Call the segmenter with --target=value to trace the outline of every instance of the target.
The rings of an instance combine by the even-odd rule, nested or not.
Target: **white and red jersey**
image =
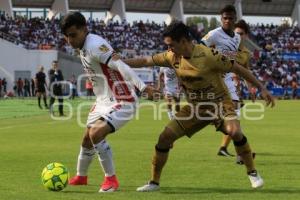
[[[164,77],[164,86],[166,91],[170,91],[174,92],[179,90],[179,85],[176,73],[174,69],[166,67],[161,67],[160,69],[160,73],[163,73]]]
[[[135,91],[135,87],[141,91],[143,91],[146,86],[137,76],[134,72],[130,67],[120,60],[112,60],[111,58],[113,50],[106,40],[99,36],[94,34],[88,34],[83,47],[80,51],[80,57],[85,70],[93,84],[93,91],[97,98],[97,101],[104,103],[113,104],[121,101],[124,102],[137,102],[137,97]]]
[[[215,48],[223,55],[234,61],[236,57],[241,40],[240,35],[234,32],[234,36],[232,37],[225,33],[221,26],[211,31],[206,35],[202,38],[202,40],[206,45],[206,46]],[[224,81],[228,88],[230,93],[233,100],[239,100],[238,94],[234,94],[236,93],[236,84],[234,80],[233,81],[234,74],[232,73],[227,73],[225,76]]]

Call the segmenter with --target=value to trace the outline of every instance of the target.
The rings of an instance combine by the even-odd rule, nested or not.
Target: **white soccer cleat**
[[[261,177],[257,171],[253,171],[249,173],[248,172],[248,176],[251,183],[252,188],[256,189],[259,188],[263,187],[264,183],[263,179]]]
[[[158,191],[160,189],[159,185],[150,181],[150,182],[143,186],[139,187],[138,187],[136,191],[141,192],[149,192]]]

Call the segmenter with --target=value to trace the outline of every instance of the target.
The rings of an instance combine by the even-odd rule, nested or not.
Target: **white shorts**
[[[92,107],[88,116],[87,122],[87,126],[88,128],[92,126],[97,120],[104,120],[111,126],[113,130],[112,132],[113,132],[119,129],[129,121],[133,118],[136,112],[136,107],[137,107],[136,103],[127,103],[122,102],[110,105],[96,102]]]

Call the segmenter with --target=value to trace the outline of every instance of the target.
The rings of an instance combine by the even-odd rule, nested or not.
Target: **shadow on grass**
[[[278,153],[280,154],[277,153],[265,152],[261,152],[256,153],[257,156],[261,156],[274,157],[272,156],[277,157],[299,157],[300,155],[300,154],[291,154],[293,155],[289,154]]]
[[[160,193],[165,194],[203,194],[208,193],[210,194],[215,193],[226,194],[245,193],[249,193],[274,194],[300,194],[300,190],[295,188],[296,189],[287,189],[283,188],[273,189],[256,189],[258,190],[250,189],[244,189],[224,188],[200,188],[180,187],[162,187],[160,191]]]

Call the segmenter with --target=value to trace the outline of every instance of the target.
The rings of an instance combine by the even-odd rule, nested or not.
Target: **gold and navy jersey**
[[[195,45],[191,57],[189,58],[179,57],[181,58],[176,57],[172,51],[168,51],[161,53],[153,55],[153,61],[156,65],[161,66],[166,66],[174,68],[178,77],[186,92],[187,98],[190,103],[195,103],[205,101],[212,101],[222,99],[230,99],[230,96],[223,80],[222,75],[229,72],[233,66],[229,59],[225,56],[220,54],[216,49],[209,48],[204,45],[200,44],[199,45]]]
[[[246,68],[250,70],[250,62],[251,54],[249,50],[243,45],[242,44],[238,50],[238,52],[236,58],[236,62]]]

